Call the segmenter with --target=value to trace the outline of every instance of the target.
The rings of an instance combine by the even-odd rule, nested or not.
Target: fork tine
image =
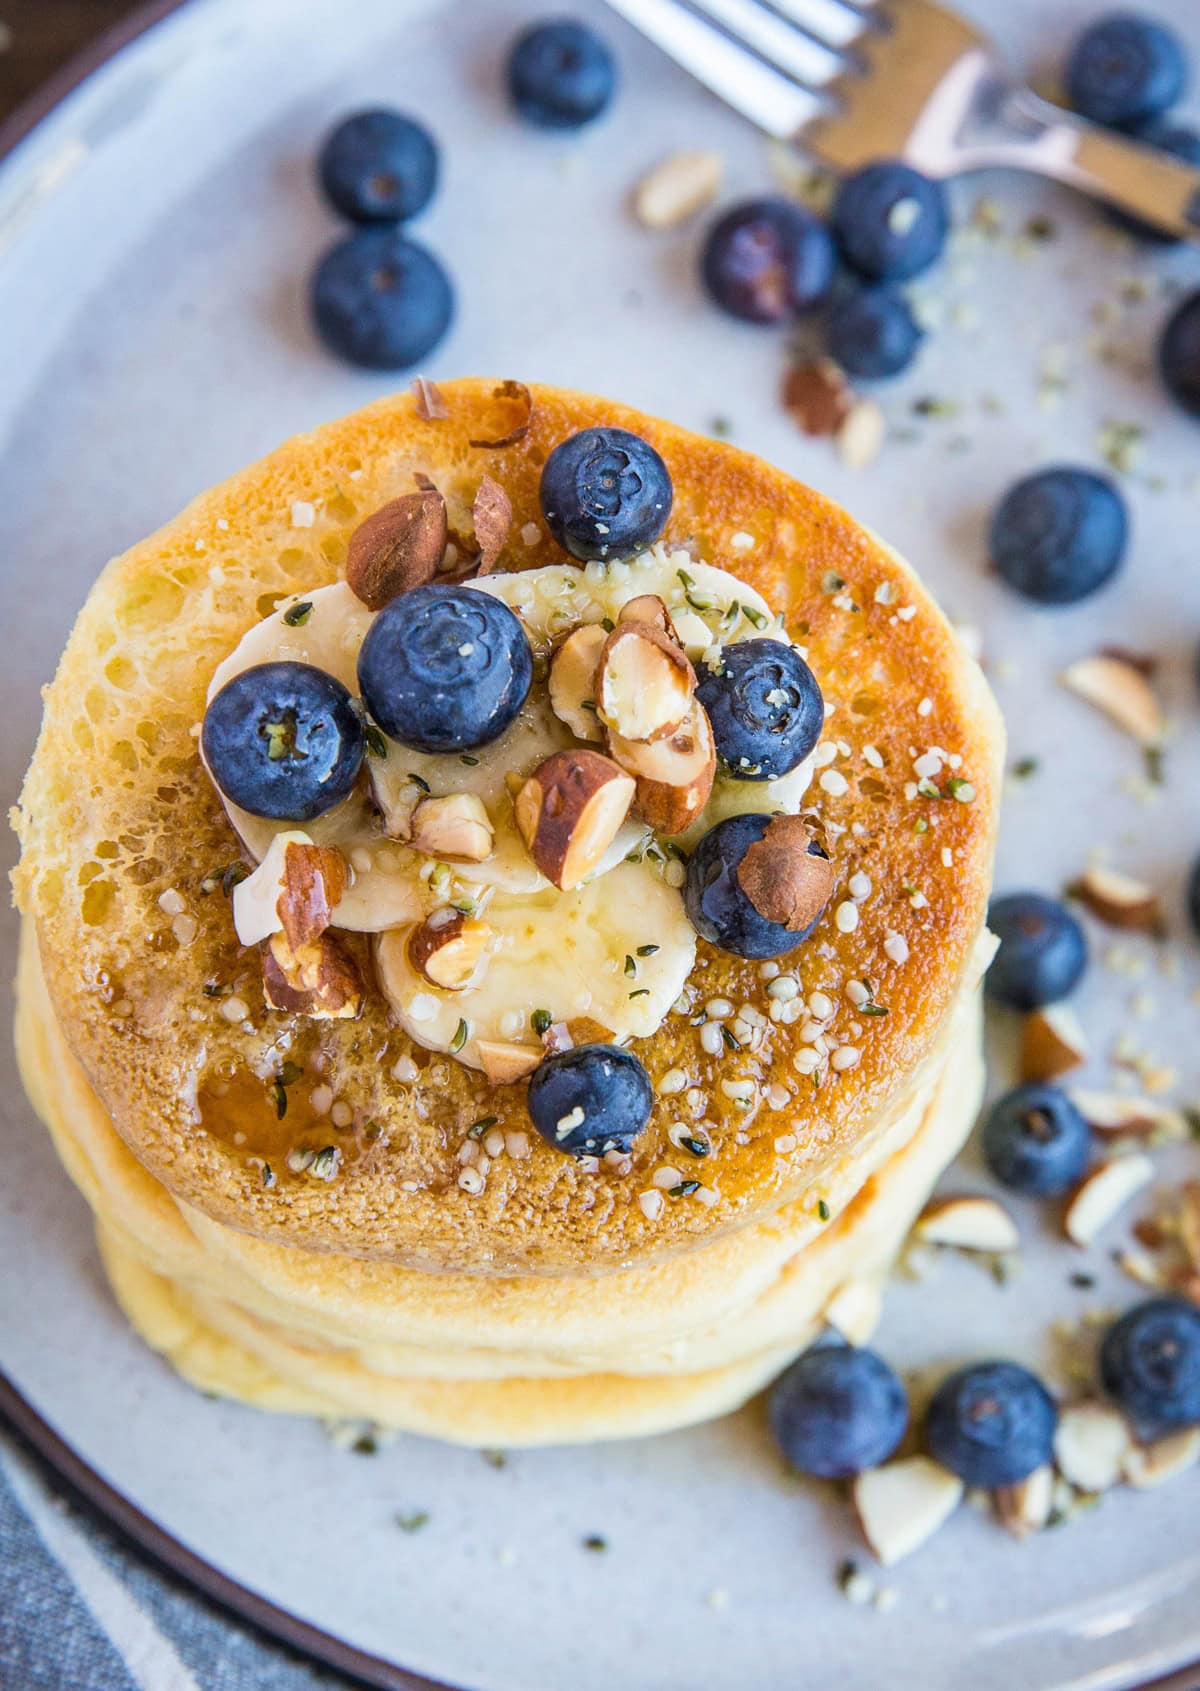
[[[779,69],[804,84],[820,86],[845,69],[844,60],[835,52],[756,0],[691,0],[694,5],[711,17],[732,35]]]
[[[770,0],[774,10],[831,48],[844,49],[853,44],[866,28],[871,27],[875,0]]]
[[[824,109],[821,99],[809,89],[802,88],[711,23],[675,0],[608,0],[610,5],[684,68],[751,121],[779,139],[791,139]]]

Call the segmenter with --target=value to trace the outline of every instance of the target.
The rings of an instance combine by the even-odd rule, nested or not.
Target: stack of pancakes
[[[52,687],[18,819],[24,853],[15,879],[24,925],[17,1040],[27,1089],[96,1215],[101,1248],[117,1296],[139,1331],[197,1385],[274,1409],[356,1416],[473,1444],[533,1444],[652,1433],[726,1412],[762,1386],[831,1319],[860,1339],[870,1331],[882,1277],[930,1187],[969,1130],[981,1093],[979,990],[1002,751],[1000,718],[978,671],[905,563],[830,502],[748,455],[600,400],[557,390],[469,380],[444,386],[447,417],[408,397],[390,399],[296,441],[212,492],[105,570],[81,613]],[[600,423],[636,430],[665,456],[676,492],[665,540],[748,580],[785,619],[825,692],[827,748],[803,808],[836,863],[838,890],[813,936],[779,964],[854,1060],[805,1073],[805,1019],[768,1020],[757,1048],[708,1053],[690,1013],[677,1013],[634,1048],[656,1085],[656,1107],[626,1173],[580,1166],[531,1132],[521,1086],[491,1087],[479,1073],[414,1047],[372,992],[360,1020],[320,1024],[313,1070],[348,1105],[335,1178],[318,1179],[287,1154],[312,1124],[301,1079],[282,1118],[270,1079],[313,1035],[264,1005],[256,955],[238,946],[221,880],[239,847],[197,756],[195,736],[212,670],[279,597],[338,580],[350,534],[363,517],[428,477],[445,494],[453,528],[469,536],[471,501],[484,473],[509,494],[514,519],[500,568],[535,567],[562,560],[540,521],[536,485],[547,454],[571,432]],[[772,969],[700,944],[689,997],[769,1012]],[[463,1143],[482,1120],[494,1151],[482,1192],[460,1185]],[[711,1153],[695,1166],[680,1140],[700,1125]],[[707,1202],[673,1187],[698,1169]]]

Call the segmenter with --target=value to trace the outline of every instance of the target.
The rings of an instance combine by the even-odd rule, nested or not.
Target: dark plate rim
[[[162,1528],[92,1468],[0,1370],[0,1422],[7,1422],[81,1501],[150,1558],[197,1589],[204,1597],[267,1636],[378,1691],[467,1691],[420,1676],[346,1643],[229,1578]],[[75,89],[151,28],[188,4],[191,0],[149,0],[77,53],[0,124],[0,162],[9,156]],[[1140,1691],[1198,1691],[1199,1662],[1142,1687]]]

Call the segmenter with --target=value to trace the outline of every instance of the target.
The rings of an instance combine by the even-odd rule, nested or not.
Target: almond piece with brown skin
[[[794,932],[804,932],[816,922],[828,903],[834,884],[833,864],[827,858],[812,851],[813,836],[801,817],[783,814],[773,817],[761,839],[749,847],[736,871],[740,887],[760,915]]]
[[[492,931],[487,924],[452,910],[438,910],[416,927],[408,938],[408,955],[411,966],[432,985],[446,991],[460,991],[472,983],[485,956]]]
[[[647,742],[631,741],[615,733],[608,735],[608,747],[612,758],[636,780],[636,805],[641,815],[654,831],[667,835],[682,833],[701,814],[711,794],[716,768],[715,746],[707,712],[695,699],[683,724],[668,738]]]
[[[1074,1012],[1065,1005],[1052,1005],[1034,1011],[1026,1016],[1023,1024],[1020,1060],[1020,1079],[1024,1082],[1052,1080],[1088,1061],[1089,1050],[1082,1028]]]
[[[354,959],[329,932],[293,948],[282,931],[271,936],[261,949],[264,996],[268,1008],[315,1019],[354,1019],[361,1013],[363,1001],[363,981]]]
[[[606,631],[600,624],[584,624],[572,631],[555,649],[551,659],[548,681],[550,704],[555,713],[577,737],[585,741],[598,742],[604,738],[595,704],[596,670],[607,639]]]
[[[1053,1467],[1047,1463],[1037,1468],[1022,1481],[994,1490],[991,1496],[997,1517],[1003,1526],[1019,1540],[1046,1527],[1053,1509],[1055,1478]]]
[[[1162,710],[1144,671],[1125,657],[1103,654],[1079,660],[1062,672],[1061,682],[1067,689],[1105,713],[1115,723],[1143,746],[1160,746],[1166,729]]]
[[[411,817],[411,842],[416,849],[434,856],[472,862],[484,862],[492,853],[494,842],[494,830],[487,808],[477,794],[457,793],[436,797],[425,797],[416,806]]]
[[[618,624],[632,623],[653,628],[682,649],[682,643],[665,602],[659,595],[644,594],[627,601],[618,614]]]
[[[280,931],[285,932],[293,948],[319,937],[331,923],[334,910],[349,881],[345,859],[337,848],[317,846],[302,830],[283,830],[274,837],[260,865],[233,889],[233,919],[240,943],[252,946]]]
[[[635,783],[614,761],[587,748],[557,752],[538,766],[519,791],[514,802],[515,820],[536,867],[557,887],[566,891],[580,884],[601,859],[627,815],[635,793]]]
[[[638,622],[622,622],[607,636],[596,671],[596,708],[604,726],[628,740],[651,742],[675,733],[688,714],[696,684],[696,675],[683,649],[652,626]]]
[[[1088,1246],[1134,1196],[1154,1178],[1155,1169],[1152,1160],[1142,1152],[1131,1152],[1125,1155],[1115,1155],[1092,1170],[1078,1186],[1069,1201],[1063,1215],[1063,1227],[1068,1238],[1077,1245]]]
[[[612,1043],[614,1036],[613,1031],[592,1018],[584,1016],[550,1024],[542,1037],[546,1051],[552,1053],[562,1052],[582,1045]]]
[[[540,1065],[544,1055],[541,1047],[498,1041],[479,1040],[476,1047],[483,1070],[489,1082],[494,1085],[512,1084],[524,1078]]]
[[[447,540],[446,503],[439,492],[428,490],[402,496],[373,513],[351,534],[346,565],[346,579],[354,594],[372,610],[378,610],[403,593],[432,580],[442,562]]]
[[[1110,926],[1162,934],[1164,923],[1161,902],[1153,889],[1130,876],[1103,867],[1091,867],[1067,887],[1068,894],[1078,899],[1096,917]]]
[[[494,569],[510,531],[512,520],[512,503],[504,489],[491,476],[483,475],[472,506],[475,541],[480,555],[476,571],[477,575],[486,575]]]

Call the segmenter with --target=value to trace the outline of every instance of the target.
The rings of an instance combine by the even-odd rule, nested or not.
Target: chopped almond
[[[1145,1137],[1170,1128],[1173,1112],[1151,1100],[1137,1096],[1076,1088],[1071,1090],[1070,1097],[1093,1132],[1108,1137]]]
[[[635,623],[653,628],[676,645],[682,647],[683,643],[679,636],[665,601],[657,595],[647,594],[637,596],[627,601],[618,614],[618,623]]]
[[[495,1086],[514,1083],[524,1078],[540,1065],[544,1054],[541,1047],[506,1042],[478,1040],[476,1045],[481,1065],[488,1080]]]
[[[553,1053],[572,1049],[581,1045],[612,1042],[614,1036],[613,1031],[594,1019],[585,1016],[552,1023],[543,1036],[543,1044],[546,1050]]]
[[[1051,1080],[1087,1062],[1089,1053],[1083,1030],[1074,1011],[1064,1005],[1052,1005],[1034,1011],[1026,1016],[1023,1024],[1020,1060],[1020,1079],[1025,1082]]]
[[[1179,1236],[1193,1268],[1200,1273],[1200,1181],[1191,1180],[1184,1182],[1180,1192]]]
[[[431,581],[439,568],[445,551],[448,530],[445,501],[440,493],[430,490],[402,496],[373,513],[352,534],[347,555],[346,579],[354,594],[372,610],[378,610],[406,591]]]
[[[961,1501],[965,1489],[961,1480],[924,1455],[896,1460],[858,1475],[853,1484],[853,1501],[864,1535],[873,1552],[884,1565],[890,1565],[917,1549],[941,1526]]]
[[[579,739],[598,743],[604,738],[595,703],[596,673],[601,653],[607,641],[607,631],[599,624],[584,624],[572,631],[554,650],[549,668],[548,687],[551,706],[555,713]]]
[[[636,780],[636,802],[641,815],[654,831],[667,835],[682,833],[701,814],[710,796],[716,772],[716,756],[710,721],[702,705],[694,699],[685,722],[670,737],[648,742],[632,741],[612,732],[608,737],[608,748],[612,758]]]
[[[801,817],[780,813],[771,819],[761,839],[750,845],[737,869],[737,881],[756,910],[767,920],[781,924],[791,932],[803,932],[813,925],[827,905],[833,889],[834,873],[831,861],[809,850],[814,837]]]
[[[1112,655],[1099,655],[1080,660],[1068,667],[1061,675],[1062,684],[1078,696],[1104,712],[1114,722],[1143,746],[1159,746],[1166,730],[1161,708],[1146,676],[1141,669],[1123,657]]]
[[[854,402],[854,397],[844,373],[832,359],[821,358],[793,366],[786,375],[783,391],[783,406],[806,434],[813,436],[835,436],[846,421]]]
[[[651,741],[670,736],[678,730],[689,712],[696,683],[695,671],[682,648],[647,623],[632,621],[621,623],[606,637],[595,674],[595,704],[602,723],[610,730],[632,741]]]
[[[492,931],[488,924],[465,916],[457,911],[445,909],[435,912],[412,931],[408,941],[408,956],[413,968],[434,986],[450,991],[460,991],[472,983],[486,954]]]
[[[879,1284],[876,1280],[853,1279],[844,1283],[827,1303],[822,1313],[824,1321],[834,1328],[848,1344],[860,1346],[868,1342],[877,1327],[882,1310],[883,1294]]]
[[[720,190],[724,169],[721,154],[712,151],[678,151],[663,159],[642,178],[634,193],[634,212],[639,222],[649,229],[669,229],[684,223],[711,202]]]
[[[1200,1460],[1200,1426],[1169,1434],[1145,1446],[1133,1445],[1127,1450],[1123,1465],[1124,1477],[1128,1483],[1140,1489],[1150,1489],[1168,1481],[1193,1468]]]
[[[914,1228],[915,1236],[923,1242],[979,1252],[1004,1253],[1020,1249],[1020,1237],[1016,1225],[1006,1209],[994,1199],[974,1196],[934,1198],[926,1206]]]
[[[1023,1480],[1012,1485],[998,1488],[992,1494],[996,1514],[1002,1525],[1019,1540],[1046,1527],[1052,1511],[1055,1485],[1054,1470],[1048,1463],[1035,1470]]]
[[[1130,1432],[1124,1417],[1112,1406],[1098,1402],[1085,1402],[1065,1407],[1060,1413],[1054,1440],[1055,1461],[1060,1472],[1071,1484],[1086,1492],[1095,1493],[1110,1489],[1120,1479],[1123,1465],[1132,1443]]]
[[[481,863],[490,856],[494,846],[494,831],[488,811],[477,794],[458,793],[437,797],[425,797],[416,806],[411,817],[411,840],[415,848],[434,856]]]
[[[1126,1155],[1113,1157],[1096,1168],[1078,1186],[1065,1211],[1063,1225],[1068,1238],[1080,1246],[1090,1245],[1102,1230],[1110,1223],[1129,1200],[1153,1178],[1154,1166],[1150,1158],[1139,1151]]]
[[[356,963],[329,932],[293,948],[283,931],[272,935],[262,949],[262,970],[265,1001],[270,1009],[320,1019],[353,1019],[361,1013],[363,999],[363,982]]]
[[[480,482],[472,507],[475,541],[480,553],[476,574],[487,575],[495,566],[508,536],[512,521],[512,503],[501,485],[485,474]]]
[[[635,790],[634,781],[611,760],[589,749],[559,751],[544,761],[522,786],[514,802],[515,820],[536,867],[557,887],[566,891],[576,886],[595,868],[626,818]]]
[[[1078,899],[1094,915],[1109,926],[1161,934],[1164,927],[1162,908],[1157,894],[1147,885],[1122,873],[1099,867],[1091,867],[1067,887],[1069,895]]]
[[[442,394],[436,385],[422,376],[418,376],[410,384],[415,397],[415,408],[418,416],[425,420],[443,420],[449,417],[449,409]]]
[[[274,836],[264,859],[253,872],[233,890],[233,918],[239,940],[245,945],[256,944],[277,932],[284,931],[293,948],[317,939],[330,924],[334,910],[348,883],[347,864],[339,849],[316,846],[308,835],[299,830],[285,830]]]

